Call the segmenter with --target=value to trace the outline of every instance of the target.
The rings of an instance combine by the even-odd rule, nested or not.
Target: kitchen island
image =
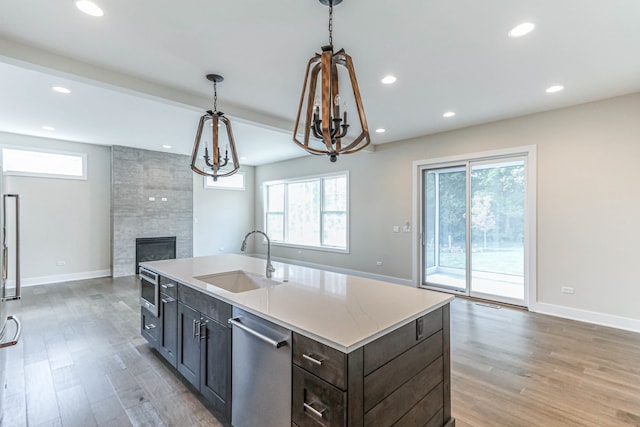
[[[229,418],[231,404],[238,405],[243,402],[231,402],[230,349],[233,345],[227,323],[234,310],[240,310],[291,331],[292,339],[287,342],[292,362],[291,399],[291,425],[454,425],[450,409],[449,304],[453,296],[370,279],[275,262],[276,270],[270,280],[264,279],[266,260],[233,254],[214,256],[147,262],[140,265],[159,275],[159,289],[176,287],[172,295],[162,299],[162,305],[177,301],[179,310],[168,309],[169,318],[164,320],[162,306],[157,320],[142,308],[142,334],[193,384],[206,396],[207,389],[214,389],[216,399],[224,403],[216,407]],[[265,287],[235,293],[213,284],[227,272],[245,272],[264,281]],[[199,365],[213,376],[199,380],[188,378],[194,369],[179,369],[195,352],[186,351],[185,339],[192,333],[197,340],[213,338],[209,351],[199,350],[199,359],[190,365]],[[166,356],[161,350],[172,337],[163,337],[164,330],[177,337]],[[220,387],[202,387],[215,379]],[[200,329],[216,326],[209,334]],[[233,370],[243,369],[234,361]],[[187,309],[193,311],[191,317],[184,314]]]

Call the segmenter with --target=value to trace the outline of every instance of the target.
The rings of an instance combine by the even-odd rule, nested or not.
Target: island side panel
[[[451,413],[451,371],[450,332],[450,304],[447,304],[442,307],[443,339],[443,360],[444,364],[443,369],[443,418],[446,426],[451,427],[455,427],[455,421]]]

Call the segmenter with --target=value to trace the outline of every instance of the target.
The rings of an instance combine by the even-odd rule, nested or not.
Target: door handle
[[[198,331],[199,340],[206,339],[207,331],[206,325],[208,322],[204,321],[206,322],[199,322]],[[204,326],[204,329],[201,328]]]
[[[305,354],[303,353],[302,357],[307,360],[317,365],[321,366],[324,360],[325,359],[320,358],[316,358],[314,354]]]
[[[304,410],[310,412],[316,416],[323,419],[323,415],[325,411],[325,409],[323,409],[319,411],[315,409],[312,405],[316,403],[314,402],[309,403],[303,402],[303,406]]]
[[[18,194],[4,194],[2,206],[3,218],[2,228],[3,234],[2,249],[2,270],[1,274],[2,290],[1,289],[2,295],[0,295],[1,301],[19,300],[21,296],[20,255],[20,202]],[[6,294],[6,281],[8,277],[8,259],[9,251],[6,240],[7,236],[7,226],[6,222],[7,214],[7,198],[15,198],[15,277],[15,288],[14,295],[8,296]]]
[[[235,326],[243,330],[261,340],[277,348],[287,345],[286,339],[282,340],[275,340],[263,334],[248,327],[240,322],[240,318],[232,318],[228,320],[229,325]]]
[[[194,320],[194,334],[193,338],[195,339],[199,339],[200,338],[200,334],[201,322],[198,320]]]
[[[12,340],[0,343],[0,348],[3,348],[13,346],[17,344],[19,340],[21,333],[21,324],[18,318],[12,315],[7,316],[7,321],[12,320],[17,326],[16,332]],[[6,328],[6,324],[5,322],[5,326]],[[4,333],[4,328],[3,331]]]
[[[145,325],[144,328],[145,330],[149,330],[157,328],[155,324],[147,324],[149,325]]]

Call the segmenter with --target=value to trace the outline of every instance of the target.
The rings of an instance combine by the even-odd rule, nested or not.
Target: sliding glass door
[[[468,161],[458,164],[422,168],[422,286],[496,301],[525,305],[525,172],[526,158],[519,157],[476,161]]]
[[[466,183],[467,177],[466,166],[453,166],[443,168],[424,170],[423,175],[424,203],[423,212],[425,236],[423,244],[424,248],[424,283],[457,291],[467,291],[467,277],[466,243],[467,239],[466,212],[467,187]]]

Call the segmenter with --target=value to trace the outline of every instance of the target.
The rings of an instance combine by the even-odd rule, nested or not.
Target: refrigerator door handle
[[[16,345],[18,343],[21,333],[21,324],[18,318],[12,315],[8,315],[10,316],[7,316],[7,321],[11,320],[15,322],[17,327],[16,332],[12,340],[0,343],[0,349]],[[6,328],[6,324],[5,322],[5,326]],[[4,329],[3,327],[3,331],[4,333]]]
[[[2,218],[3,223],[2,226],[3,235],[2,248],[2,275],[1,279],[2,283],[2,290],[1,301],[19,300],[21,298],[20,267],[20,226],[19,222],[20,212],[19,200],[20,198],[18,194],[4,194],[2,206],[3,213]],[[7,225],[6,221],[7,216],[6,207],[8,198],[15,198],[15,268],[16,282],[14,295],[6,296],[6,281],[8,277],[8,255],[9,250],[6,242],[7,236]]]

